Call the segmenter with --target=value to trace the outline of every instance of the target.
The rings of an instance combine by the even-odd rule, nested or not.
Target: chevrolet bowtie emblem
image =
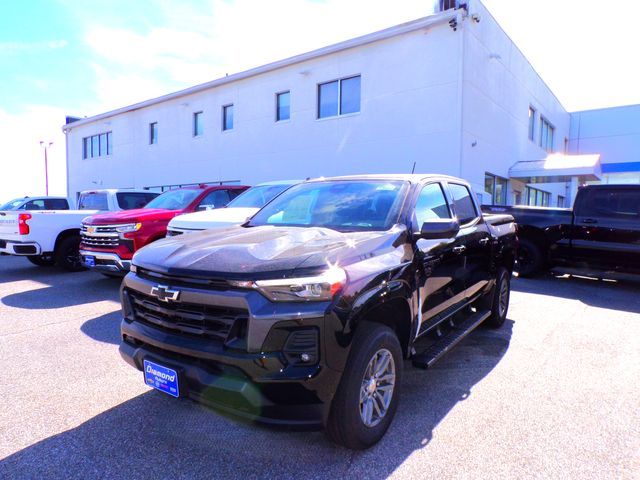
[[[95,233],[95,227],[87,227],[87,233],[91,234]]]
[[[159,285],[152,288],[150,294],[153,296],[157,297],[160,301],[168,303],[169,302],[174,302],[178,300],[181,291],[176,290],[172,290],[167,286]]]

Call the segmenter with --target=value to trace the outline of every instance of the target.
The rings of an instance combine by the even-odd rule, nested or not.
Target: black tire
[[[518,251],[518,255],[516,263],[516,270],[521,277],[532,277],[541,271],[544,266],[544,258],[542,250],[539,245],[528,239],[524,238],[519,240]]]
[[[58,267],[71,272],[81,271],[86,269],[82,264],[79,252],[80,237],[76,235],[70,236],[63,239],[57,245],[55,253],[55,262]]]
[[[43,267],[52,266],[55,264],[55,258],[50,254],[42,254],[44,255],[39,255],[27,256],[27,258],[32,264]]]
[[[484,325],[491,328],[500,328],[504,323],[507,317],[510,297],[510,285],[511,273],[505,268],[501,268],[498,272],[496,283],[491,291],[481,301],[479,307],[484,310],[488,309],[491,310],[491,316],[484,321]]]
[[[326,427],[326,434],[333,442],[351,449],[366,449],[379,441],[387,430],[396,412],[399,399],[399,389],[401,381],[403,356],[401,346],[395,333],[389,327],[374,323],[364,323],[359,326],[354,339],[349,358],[337,391],[334,397]],[[369,402],[369,411],[374,412],[373,403],[376,403],[378,413],[385,401],[378,392],[378,387],[392,393],[385,412],[381,417],[376,413],[372,414],[368,420],[374,420],[373,416],[377,416],[377,423],[368,426],[363,418],[367,413],[361,413],[361,390],[364,389],[365,374],[369,374],[370,363],[389,358],[389,353],[393,363],[389,359],[387,368],[394,368],[395,378],[390,389],[388,383],[391,376],[384,368],[383,375],[373,381],[373,393],[365,388],[366,396],[363,405]]]

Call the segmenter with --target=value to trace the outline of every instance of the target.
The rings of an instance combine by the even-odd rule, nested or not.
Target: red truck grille
[[[101,248],[107,248],[118,247],[120,243],[119,235],[116,230],[117,225],[110,226],[88,225],[83,224],[81,232],[81,240],[84,245]]]

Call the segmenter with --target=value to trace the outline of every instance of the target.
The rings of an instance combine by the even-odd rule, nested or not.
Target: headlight
[[[137,223],[133,224],[127,224],[118,226],[115,228],[116,232],[123,233],[134,232],[138,230],[142,227],[142,223]]]
[[[235,286],[246,288],[253,288],[259,291],[266,297],[272,301],[279,302],[331,301],[336,293],[342,289],[346,282],[346,274],[341,268],[333,267],[322,274],[318,276],[286,279],[263,280],[252,282],[230,282]]]

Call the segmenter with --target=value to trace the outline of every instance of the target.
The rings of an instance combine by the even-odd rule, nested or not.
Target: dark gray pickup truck
[[[510,280],[515,258],[515,225],[510,215],[483,215],[467,182],[455,178],[431,175],[371,175],[312,180],[293,186],[264,207],[243,226],[199,232],[158,241],[136,252],[131,270],[122,283],[123,320],[120,353],[127,362],[144,373],[144,383],[175,397],[185,397],[260,422],[325,428],[331,439],[348,447],[362,450],[383,437],[397,409],[404,359],[411,358],[415,367],[428,368],[481,323],[496,328],[505,322],[509,302]]]
[[[581,188],[577,194],[573,209],[561,209],[526,207],[484,206],[483,212],[512,214],[518,225],[519,251],[517,268],[521,276],[531,276],[547,268],[560,267],[564,272],[600,277],[622,278],[640,274],[640,185],[594,185]]]

